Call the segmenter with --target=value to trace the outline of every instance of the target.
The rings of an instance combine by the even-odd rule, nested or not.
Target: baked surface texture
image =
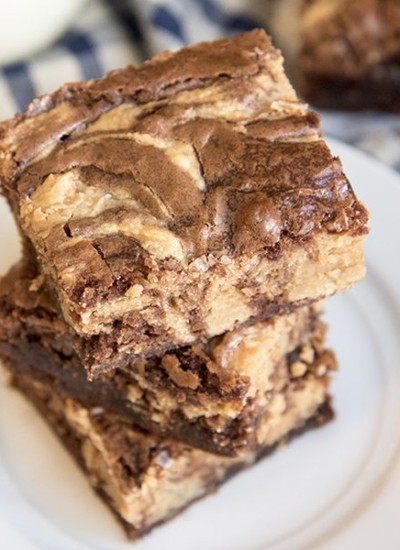
[[[320,135],[318,118],[298,100],[283,71],[281,56],[261,29],[231,39],[191,46],[174,54],[164,53],[141,66],[118,70],[99,80],[67,85],[53,94],[34,101],[24,114],[0,126],[0,182],[65,318],[77,335],[76,345],[91,376],[132,363],[132,357],[161,355],[164,351],[217,336],[240,325],[285,312],[347,288],[364,275],[363,246],[368,214],[355,196],[338,159],[333,157]]]
[[[174,441],[161,439],[132,427],[120,418],[99,407],[87,409],[78,402],[59,394],[51,385],[39,381],[33,376],[14,373],[9,375],[11,383],[26,395],[37,407],[75,457],[86,473],[89,482],[110,507],[124,526],[129,537],[136,538],[176,515],[194,501],[214,491],[217,486],[230,476],[253,463],[289,438],[312,426],[319,426],[332,418],[332,411],[327,397],[321,401],[320,395],[309,391],[308,405],[304,407],[303,390],[293,390],[291,396],[291,407],[276,416],[276,425],[266,431],[260,423],[260,446],[239,459],[221,457],[188,447]]]
[[[400,112],[400,3],[396,0],[302,0],[303,8],[301,15],[301,48],[298,67],[301,74],[300,89],[306,100],[319,107],[343,109],[377,109]]]
[[[125,367],[103,375],[91,382],[87,381],[85,370],[72,345],[73,339],[66,324],[59,316],[49,296],[39,284],[35,265],[23,262],[13,267],[0,282],[0,356],[10,368],[35,377],[82,402],[87,406],[102,406],[123,416],[141,427],[164,437],[168,436],[196,447],[216,453],[233,456],[258,446],[257,427],[265,414],[290,407],[290,387],[302,387],[311,377],[315,382],[315,389],[323,396],[332,371],[337,367],[332,353],[324,348],[325,327],[319,320],[318,306],[303,307],[288,315],[278,317],[230,332],[203,345],[187,346],[168,353],[159,358],[145,359],[134,369]]]

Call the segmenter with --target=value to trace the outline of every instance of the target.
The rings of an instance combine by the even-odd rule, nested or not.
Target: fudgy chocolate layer
[[[246,447],[257,445],[255,428],[266,411],[285,405],[283,397],[287,385],[303,386],[311,375],[323,381],[335,365],[331,352],[324,349],[324,326],[319,322],[316,308],[304,308],[292,314],[229,333],[202,346],[187,347],[172,351],[158,359],[144,360],[134,369],[119,369],[92,382],[86,381],[86,372],[72,346],[73,340],[67,326],[59,317],[47,293],[39,286],[33,264],[23,263],[14,267],[0,283],[0,354],[11,369],[18,369],[84,402],[89,406],[101,406],[124,415],[142,427],[162,435],[167,435],[206,450],[228,455],[240,454]]]
[[[303,96],[314,105],[325,108],[352,109],[361,109],[372,108],[398,112],[400,108],[399,94],[400,88],[400,3],[396,0],[338,0],[334,2],[327,0],[304,0],[301,16],[301,45],[298,66],[301,74],[300,85]]]
[[[110,507],[124,526],[129,537],[135,539],[149,531],[155,526],[172,518],[194,501],[215,491],[216,487],[228,478],[272,451],[277,446],[311,427],[320,426],[333,417],[328,396],[309,391],[307,407],[302,406],[301,391],[292,390],[292,409],[276,415],[276,423],[279,427],[269,433],[264,431],[259,447],[239,459],[220,457],[191,448],[173,441],[160,439],[132,427],[117,416],[100,408],[87,409],[77,402],[58,393],[56,388],[38,381],[33,376],[16,374],[16,368],[11,375],[11,383],[32,401],[72,453],[87,475],[89,482]],[[310,379],[307,383],[312,388],[313,384]]]
[[[334,158],[321,137],[318,118],[298,100],[283,71],[281,57],[263,31],[256,30],[229,40],[191,46],[174,54],[164,53],[142,66],[115,71],[100,80],[67,85],[52,95],[36,100],[24,114],[0,126],[0,181],[24,233],[29,241],[66,320],[77,334],[76,345],[91,375],[119,367],[137,357],[159,355],[169,349],[214,337],[245,323],[273,315],[347,288],[364,274],[362,246],[368,215],[354,194],[338,159]]]

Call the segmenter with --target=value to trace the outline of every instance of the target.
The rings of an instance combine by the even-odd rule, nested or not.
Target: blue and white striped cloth
[[[110,70],[131,63],[139,63],[159,51],[166,49],[176,49],[187,43],[227,36],[248,30],[256,26],[268,27],[274,0],[156,0],[88,0],[78,18],[67,32],[53,45],[35,56],[20,62],[0,67],[0,120],[8,118],[17,111],[21,111],[27,103],[37,96],[51,91],[67,81],[98,77]],[[345,115],[323,113],[324,129],[328,133],[364,149],[400,171],[400,117],[395,115],[363,114]]]
[[[51,47],[27,60],[6,66],[0,67],[0,119],[8,118],[16,111],[21,111],[27,103],[36,96],[53,90],[65,82],[86,78],[97,78],[112,69],[131,63],[139,63],[163,49],[176,49],[187,43],[203,40],[211,40],[220,36],[238,33],[263,24],[261,20],[239,9],[234,10],[234,5],[240,6],[243,0],[229,2],[230,10],[223,9],[216,0],[168,0],[164,1],[150,0],[110,0],[106,1],[89,0],[72,27]]]

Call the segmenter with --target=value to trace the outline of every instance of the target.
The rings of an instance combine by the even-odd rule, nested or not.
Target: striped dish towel
[[[51,91],[67,81],[101,77],[106,71],[132,63],[139,63],[161,50],[178,48],[185,44],[202,40],[211,40],[220,36],[242,32],[263,24],[262,18],[258,19],[254,7],[251,15],[239,7],[244,2],[231,0],[229,11],[223,9],[219,3],[214,0],[168,0],[164,2],[155,0],[110,0],[106,1],[89,0],[72,27],[54,44],[46,50],[26,60],[6,66],[0,67],[0,119],[9,118],[15,111],[21,111],[27,103],[37,96]]]
[[[88,0],[78,18],[67,32],[52,46],[29,59],[0,68],[0,120],[8,118],[17,111],[21,111],[27,103],[37,96],[51,91],[67,81],[99,77],[109,70],[131,63],[139,63],[159,51],[166,49],[174,50],[188,43],[236,34],[258,26],[268,29],[273,15],[273,5],[276,0],[156,0]],[[336,114],[322,113],[325,132],[364,149],[400,171],[400,117],[392,115],[366,114]]]

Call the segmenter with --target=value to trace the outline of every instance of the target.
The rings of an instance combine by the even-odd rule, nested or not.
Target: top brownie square
[[[28,244],[33,252],[67,322],[72,327],[84,363],[91,374],[130,363],[139,356],[160,354],[171,348],[219,335],[239,324],[267,317],[345,289],[364,274],[362,246],[368,215],[355,196],[338,160],[333,157],[320,135],[319,120],[297,98],[284,73],[281,56],[263,31],[255,30],[235,38],[190,46],[175,53],[163,53],[146,63],[111,72],[102,79],[65,85],[53,94],[34,100],[24,114],[0,125],[0,182]]]

